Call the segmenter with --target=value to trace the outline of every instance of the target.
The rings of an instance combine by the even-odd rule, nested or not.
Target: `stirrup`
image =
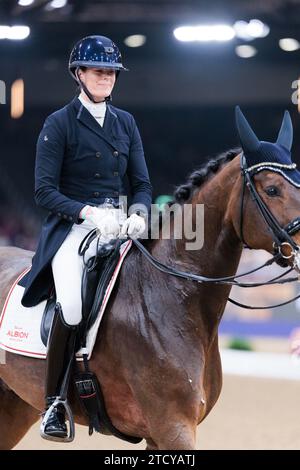
[[[56,397],[56,398],[52,405],[49,407],[44,416],[40,428],[40,436],[47,440],[59,442],[73,442],[75,435],[75,429],[74,420],[71,409],[68,403],[67,399],[61,399],[60,397]],[[66,419],[69,423],[68,429],[68,433],[67,437],[63,438],[49,435],[50,434],[45,433],[45,428],[48,420],[54,408],[55,408],[59,405],[63,406],[66,414]]]

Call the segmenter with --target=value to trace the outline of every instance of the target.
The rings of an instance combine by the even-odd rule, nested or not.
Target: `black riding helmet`
[[[93,97],[79,78],[78,73],[78,69],[82,67],[105,68],[112,70],[116,70],[117,76],[121,70],[128,71],[123,65],[120,51],[114,42],[110,39],[104,36],[95,35],[93,36],[89,36],[82,39],[76,43],[71,52],[69,60],[69,71],[71,75],[83,89],[90,99],[94,102],[96,102]],[[106,100],[111,99],[108,96]]]

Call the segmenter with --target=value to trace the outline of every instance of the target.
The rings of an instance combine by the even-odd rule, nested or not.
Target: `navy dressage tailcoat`
[[[104,198],[118,199],[120,195],[126,195],[124,182],[127,175],[132,198],[132,204],[142,204],[150,209],[152,193],[140,135],[132,115],[108,104],[102,128],[76,97],[71,103],[50,115],[46,120],[37,142],[37,150],[35,170],[35,199],[37,204],[50,212],[43,223],[37,250],[33,258],[31,270],[18,282],[25,288],[22,300],[22,306],[30,307],[49,297],[50,292],[54,284],[51,263],[53,257],[65,239],[74,223],[83,223],[78,214],[87,203],[96,205],[102,203]]]

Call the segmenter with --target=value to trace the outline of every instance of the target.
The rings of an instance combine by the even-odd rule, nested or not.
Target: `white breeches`
[[[96,227],[85,220],[80,224],[74,224],[67,236],[55,255],[52,260],[52,269],[56,292],[56,301],[61,303],[64,320],[68,325],[76,325],[80,323],[82,315],[81,283],[84,265],[83,264],[83,257],[78,254],[78,249],[81,242],[88,232]],[[97,236],[92,242],[85,254],[85,261],[96,254]],[[121,226],[127,214],[121,213],[119,209],[102,209],[111,211],[116,218]],[[100,239],[100,245],[110,240]]]

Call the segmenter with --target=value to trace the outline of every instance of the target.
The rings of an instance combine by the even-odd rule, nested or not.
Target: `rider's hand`
[[[133,214],[129,217],[128,217],[122,226],[121,233],[122,237],[127,235],[131,237],[132,238],[139,238],[144,232],[146,228],[146,223],[144,217],[140,216],[136,214]]]
[[[84,219],[96,226],[100,232],[101,237],[109,239],[117,238],[119,234],[119,224],[117,219],[110,212],[104,209],[86,205],[81,211],[79,216]]]
[[[99,208],[87,205],[80,211],[79,217],[96,226],[97,227],[103,217],[103,213]]]
[[[101,237],[104,240],[108,240],[118,238],[120,231],[120,226],[117,219],[112,214],[108,212],[106,215],[102,216],[101,220],[98,222],[97,227],[99,229]]]

